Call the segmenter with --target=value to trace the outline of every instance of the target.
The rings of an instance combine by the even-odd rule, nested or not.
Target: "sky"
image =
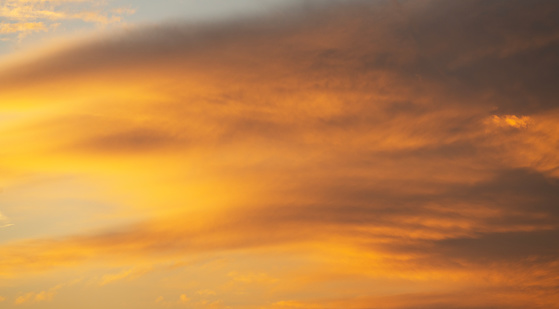
[[[0,308],[239,309],[482,309],[559,308],[559,25],[559,2],[550,0],[403,0],[243,1],[7,0],[0,1]]]

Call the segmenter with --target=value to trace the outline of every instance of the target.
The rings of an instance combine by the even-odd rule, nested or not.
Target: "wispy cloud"
[[[52,300],[53,298],[57,293],[61,286],[56,286],[46,291],[36,292],[30,292],[16,298],[14,302],[15,305],[22,305],[32,303],[47,302]]]
[[[53,0],[38,1],[32,0],[5,0],[0,5],[0,16],[4,20],[0,26],[0,35],[17,34],[18,39],[22,39],[30,33],[38,31],[50,31],[60,26],[61,23],[74,20],[78,20],[89,23],[102,24],[108,24],[122,21],[123,16],[133,14],[135,10],[128,8],[119,8],[107,9],[108,2],[103,2],[87,0],[63,0],[65,1]]]
[[[4,228],[9,227],[14,225],[12,223],[11,225],[9,218],[4,215],[0,212],[0,228]]]
[[[43,31],[47,30],[43,22],[33,22],[31,23],[4,23],[0,24],[0,33],[22,33],[24,34],[29,32],[38,31]]]
[[[135,268],[137,269],[132,269],[124,270],[120,272],[117,273],[104,275],[101,279],[99,283],[102,286],[118,281],[122,280],[127,279],[131,280],[137,278],[142,275],[150,271],[152,269],[146,268]]]

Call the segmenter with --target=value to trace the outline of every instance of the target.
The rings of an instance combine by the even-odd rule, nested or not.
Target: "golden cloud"
[[[0,24],[0,33],[7,33],[24,32],[22,33],[37,31],[43,31],[47,30],[43,22],[36,22],[34,23],[4,23]]]
[[[109,12],[102,9],[104,5],[96,1],[86,0],[7,0],[0,3],[0,16],[11,22],[3,22],[0,26],[0,34],[7,34],[16,33],[21,40],[28,34],[34,31],[48,31],[57,28],[61,22],[72,20],[79,20],[90,23],[105,24],[120,22],[123,16],[133,14],[135,10],[123,8],[114,9]]]
[[[47,291],[43,291],[35,293],[36,292],[30,292],[16,298],[14,302],[15,305],[21,305],[31,303],[37,303],[47,301],[51,301],[53,298],[57,293],[61,286],[57,286]]]
[[[8,190],[22,189],[35,205],[46,201],[63,218],[67,186],[54,187],[52,194],[35,195],[29,184],[34,177],[59,177],[70,174],[99,189],[99,199],[117,206],[103,216],[127,217],[132,212],[142,222],[60,237],[33,237],[1,245],[0,275],[6,278],[52,273],[62,269],[108,265],[121,269],[101,277],[100,286],[123,279],[142,281],[136,270],[162,263],[177,263],[186,257],[217,255],[232,260],[239,255],[254,263],[243,270],[199,268],[215,281],[223,280],[210,289],[223,301],[214,305],[245,304],[246,292],[269,298],[252,302],[253,308],[447,308],[460,302],[462,308],[521,307],[539,299],[538,308],[552,308],[557,284],[559,223],[558,138],[556,88],[549,83],[558,66],[553,36],[559,25],[548,13],[549,2],[536,6],[534,15],[525,15],[519,3],[500,3],[482,10],[475,2],[370,3],[356,2],[312,6],[304,11],[206,26],[174,25],[147,28],[89,42],[47,55],[35,55],[17,64],[6,65],[0,75],[0,109],[13,116],[0,125],[3,160],[0,169],[13,171],[0,176]],[[193,283],[191,289],[148,295],[160,306],[187,300],[194,306],[211,306],[196,299],[206,288]],[[78,191],[72,207],[80,207],[92,197]],[[260,267],[261,255],[280,256],[277,263]],[[553,33],[541,33],[533,23],[545,20]],[[25,294],[22,300],[36,299],[37,294]],[[467,16],[479,16],[475,23]]]

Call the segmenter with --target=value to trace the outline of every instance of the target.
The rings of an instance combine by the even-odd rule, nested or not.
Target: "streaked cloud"
[[[60,26],[62,22],[73,21],[82,21],[87,23],[106,24],[123,21],[121,17],[135,13],[133,9],[128,7],[106,9],[108,2],[85,0],[62,0],[64,1],[52,0],[39,1],[33,0],[5,0],[0,5],[0,16],[4,21],[0,25],[0,35],[13,34],[17,34],[18,39],[22,39],[30,33],[38,31],[49,31],[55,29]],[[5,39],[11,39],[8,35]]]
[[[530,121],[529,117],[524,116],[518,117],[514,115],[507,115],[501,116],[493,115],[492,120],[493,123],[498,126],[503,127],[510,126],[508,127],[521,128],[526,128],[528,124]]]
[[[102,277],[99,283],[102,286],[118,281],[126,279],[128,280],[132,280],[150,271],[152,269],[146,268],[138,268],[134,269],[130,269],[124,270],[120,272],[112,274],[107,274]]]
[[[0,228],[4,228],[8,227],[13,226],[12,222],[11,224],[9,218],[5,216],[1,211],[0,214]]]
[[[44,24],[45,23],[39,22],[33,22],[31,23],[4,23],[0,24],[0,33],[19,33],[24,34],[29,32],[38,31],[46,31],[47,29]]]
[[[36,292],[30,292],[16,298],[14,302],[15,305],[21,305],[31,303],[38,303],[42,302],[51,301],[53,298],[57,293],[61,286],[57,286],[52,288],[47,291]]]
[[[559,188],[557,78],[557,4],[549,1],[467,2],[432,1],[322,2],[268,16],[205,25],[179,24],[146,27],[79,44],[48,54],[31,54],[19,63],[4,64],[0,77],[0,110],[13,115],[0,125],[1,165],[6,191],[25,192],[32,200],[12,196],[12,211],[24,217],[45,206],[62,221],[72,220],[67,209],[81,208],[88,199],[115,205],[99,216],[131,219],[117,226],[82,230],[59,236],[41,237],[41,233],[1,244],[0,276],[12,280],[31,280],[41,275],[57,277],[69,270],[92,277],[88,292],[103,294],[107,287],[124,290],[133,284],[151,306],[177,307],[183,303],[196,308],[556,308],[559,267]],[[70,193],[65,184],[38,195],[30,184],[42,177],[62,177],[71,174],[96,190]],[[17,296],[21,303],[53,299],[47,290]],[[95,303],[107,307],[116,306],[108,299]],[[130,299],[129,308],[141,308]]]

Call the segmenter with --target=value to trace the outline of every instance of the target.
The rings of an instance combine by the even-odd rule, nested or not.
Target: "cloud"
[[[15,224],[11,224],[9,218],[2,214],[2,212],[0,212],[0,228],[3,228],[12,226]]]
[[[206,254],[234,255],[241,252],[250,256],[288,252],[298,261],[311,260],[313,267],[291,272],[251,270],[237,274],[224,269],[225,277],[255,289],[273,282],[276,292],[288,291],[261,306],[296,308],[442,308],[524,308],[537,297],[543,299],[535,308],[552,308],[557,281],[559,214],[558,108],[556,101],[558,20],[552,14],[558,7],[551,1],[514,1],[485,3],[478,1],[373,2],[356,1],[324,4],[273,16],[208,25],[170,25],[139,29],[108,38],[98,39],[47,55],[32,55],[24,62],[5,67],[0,74],[0,100],[7,103],[2,109],[31,111],[15,124],[3,124],[1,142],[8,146],[2,164],[31,173],[74,174],[97,181],[125,211],[145,214],[143,222],[65,237],[26,240],[3,245],[1,276],[10,277],[108,261],[127,270],[102,277],[101,284],[132,277],[134,260],[148,264]],[[383,290],[389,281],[420,283],[406,289]],[[293,291],[308,289],[321,296],[310,300]]]
[[[199,295],[207,297],[208,296],[215,296],[216,294],[216,292],[212,290],[206,289],[204,290],[200,290],[196,292]]]
[[[180,302],[182,303],[186,303],[190,301],[190,300],[185,294],[181,294],[179,298]]]
[[[105,24],[120,22],[123,16],[129,15],[134,13],[134,9],[118,8],[114,9],[109,12],[102,8],[107,4],[89,0],[36,1],[6,0],[0,4],[0,16],[11,22],[3,22],[0,26],[0,35],[16,33],[20,40],[32,32],[53,30],[59,26],[61,22],[65,22],[74,20],[78,20],[89,23]]]
[[[22,33],[38,31],[43,31],[47,30],[45,27],[44,23],[40,22],[35,22],[33,23],[4,23],[0,24],[0,33],[11,33],[22,32]]]
[[[155,303],[166,306],[175,306],[180,305],[178,306],[183,306],[186,304],[191,304],[191,298],[190,298],[185,294],[181,294],[178,296],[178,300],[172,301],[166,301],[164,297],[162,296],[157,297],[155,301]]]
[[[502,127],[511,126],[509,127],[520,128],[526,128],[530,120],[530,118],[525,116],[518,117],[514,115],[508,115],[500,116],[494,115],[492,118],[492,122],[496,125]]]
[[[36,303],[48,301],[51,301],[53,298],[58,292],[61,286],[57,286],[47,291],[36,292],[30,292],[16,298],[14,302],[15,305],[21,305],[31,303]]]
[[[99,283],[100,287],[108,284],[125,279],[129,279],[130,280],[135,279],[141,276],[150,271],[150,269],[146,269],[144,268],[140,269],[136,269],[132,268],[134,269],[130,269],[119,272],[120,273],[110,274],[104,275],[101,279]]]
[[[242,283],[247,284],[257,283],[258,284],[273,283],[279,280],[272,278],[268,275],[264,273],[260,273],[254,274],[256,273],[241,274],[237,272],[230,272],[228,275],[233,281]],[[205,295],[215,295],[216,293],[212,291],[198,291],[203,293],[198,294]]]
[[[354,309],[366,307],[375,309],[386,308],[395,309],[446,308],[450,307],[454,308],[463,309],[514,308],[524,308],[527,306],[534,306],[534,302],[525,302],[519,295],[525,296],[525,292],[517,290],[518,294],[507,298],[494,295],[502,292],[500,289],[492,290],[474,290],[462,291],[458,293],[433,293],[411,294],[404,294],[375,298],[369,298],[365,297],[350,299],[338,299],[315,301],[301,301],[285,300],[274,303],[271,308],[339,308],[339,306]],[[549,303],[544,302],[535,306],[548,305]]]

